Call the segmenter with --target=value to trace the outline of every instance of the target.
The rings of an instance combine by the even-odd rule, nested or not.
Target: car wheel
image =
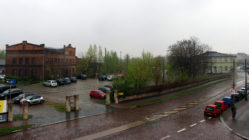
[[[93,98],[91,94],[90,97],[91,98]]]
[[[44,102],[44,100],[42,100],[41,99],[40,104],[43,104]]]
[[[31,106],[31,103],[28,103],[28,106]]]

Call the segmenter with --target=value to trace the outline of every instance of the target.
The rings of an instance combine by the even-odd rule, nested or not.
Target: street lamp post
[[[247,63],[245,58],[245,92],[246,94],[245,99],[247,102]]]

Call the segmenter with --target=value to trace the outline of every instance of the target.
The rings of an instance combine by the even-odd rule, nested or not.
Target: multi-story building
[[[32,79],[38,80],[51,79],[59,78],[60,77],[71,76],[75,73],[76,69],[76,58],[75,54],[77,50],[70,45],[66,46],[64,44],[64,48],[58,49],[46,47],[45,46],[44,44],[37,45],[37,44],[28,43],[27,41],[23,41],[23,42],[18,44],[12,45],[6,45],[6,74],[7,76],[11,76],[28,77]]]
[[[206,60],[205,58],[207,65],[208,69],[208,73],[228,73],[233,71],[233,62],[234,60],[236,65],[236,55],[225,54],[213,51],[209,51],[205,53],[204,52],[204,56],[206,56]]]

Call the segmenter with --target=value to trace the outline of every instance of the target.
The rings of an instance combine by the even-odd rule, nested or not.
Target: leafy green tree
[[[5,57],[5,50],[0,50],[0,59],[4,59]]]

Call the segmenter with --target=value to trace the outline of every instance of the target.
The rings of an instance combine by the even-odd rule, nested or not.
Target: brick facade
[[[47,47],[43,44],[38,45],[29,43],[27,41],[23,41],[22,43],[17,44],[9,46],[10,45],[6,45],[6,75],[11,76],[16,76],[23,77],[25,76],[35,80],[52,79],[54,79],[62,77],[71,76],[75,73],[76,69],[76,59],[75,52],[76,54],[76,49],[71,46],[71,44],[60,49],[51,48]]]

